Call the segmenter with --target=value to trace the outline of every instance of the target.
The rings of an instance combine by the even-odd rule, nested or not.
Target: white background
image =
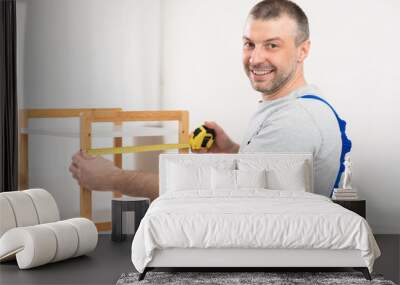
[[[185,109],[190,111],[190,125],[193,129],[205,120],[215,120],[223,126],[233,139],[239,143],[260,96],[250,88],[241,66],[241,37],[247,13],[256,1],[206,0],[202,1],[186,0],[63,0],[18,0],[18,66],[20,106],[28,108],[121,107],[127,110]],[[322,88],[324,95],[348,123],[348,133],[353,142],[353,180],[362,197],[367,200],[367,217],[375,233],[400,233],[400,137],[399,130],[400,114],[396,111],[400,102],[400,71],[400,41],[398,36],[400,24],[400,2],[395,0],[376,1],[368,0],[313,1],[302,0],[296,2],[305,10],[310,22],[312,49],[305,65],[306,80]],[[30,143],[30,164],[31,186],[41,186],[53,192],[65,218],[78,214],[78,188],[67,172],[70,157],[79,146],[79,141],[71,138],[50,138],[34,137]],[[107,211],[108,203],[105,197],[98,197],[98,216]],[[156,159],[148,154],[148,167],[155,167]],[[64,124],[78,124],[71,121],[58,122],[61,129]],[[124,162],[128,167],[132,161],[128,156]],[[52,122],[39,123],[48,125]]]

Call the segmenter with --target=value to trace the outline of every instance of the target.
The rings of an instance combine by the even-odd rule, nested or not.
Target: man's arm
[[[150,198],[151,201],[155,199],[159,196],[159,179],[158,174],[146,171],[130,170],[121,170],[114,178],[113,182],[114,190],[130,196],[146,197]]]
[[[92,191],[116,191],[126,195],[143,197],[147,197],[153,200],[158,197],[159,191],[159,181],[157,173],[135,170],[123,170],[117,167],[110,161],[100,156],[91,156],[79,150],[73,157],[69,170],[80,186]],[[215,130],[216,134],[216,139],[212,147],[208,152],[212,153],[238,153],[239,149],[239,145],[232,141],[222,128],[214,122],[205,122],[206,126]],[[208,151],[197,151],[200,152],[206,152]]]
[[[158,197],[159,187],[158,174],[150,172],[134,170],[123,170],[117,167],[110,161],[100,156],[96,157],[88,155],[82,151],[78,151],[72,158],[72,162],[69,168],[69,170],[80,186],[92,191],[118,191],[125,195],[143,197],[147,197],[153,200]]]

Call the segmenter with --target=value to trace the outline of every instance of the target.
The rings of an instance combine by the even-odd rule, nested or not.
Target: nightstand
[[[340,205],[345,208],[354,212],[361,216],[361,217],[366,218],[366,200],[359,200],[361,199],[353,200],[336,200],[332,199],[333,202]]]

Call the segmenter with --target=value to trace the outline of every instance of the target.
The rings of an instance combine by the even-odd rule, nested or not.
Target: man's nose
[[[249,59],[250,64],[255,65],[262,63],[266,60],[266,56],[264,51],[259,47],[255,47],[252,52],[250,56],[250,61]]]

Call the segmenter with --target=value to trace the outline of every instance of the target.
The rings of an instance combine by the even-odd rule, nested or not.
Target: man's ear
[[[307,40],[300,44],[300,46],[298,48],[298,57],[297,59],[298,63],[303,63],[306,58],[307,58],[310,48],[311,44],[310,40]]]

